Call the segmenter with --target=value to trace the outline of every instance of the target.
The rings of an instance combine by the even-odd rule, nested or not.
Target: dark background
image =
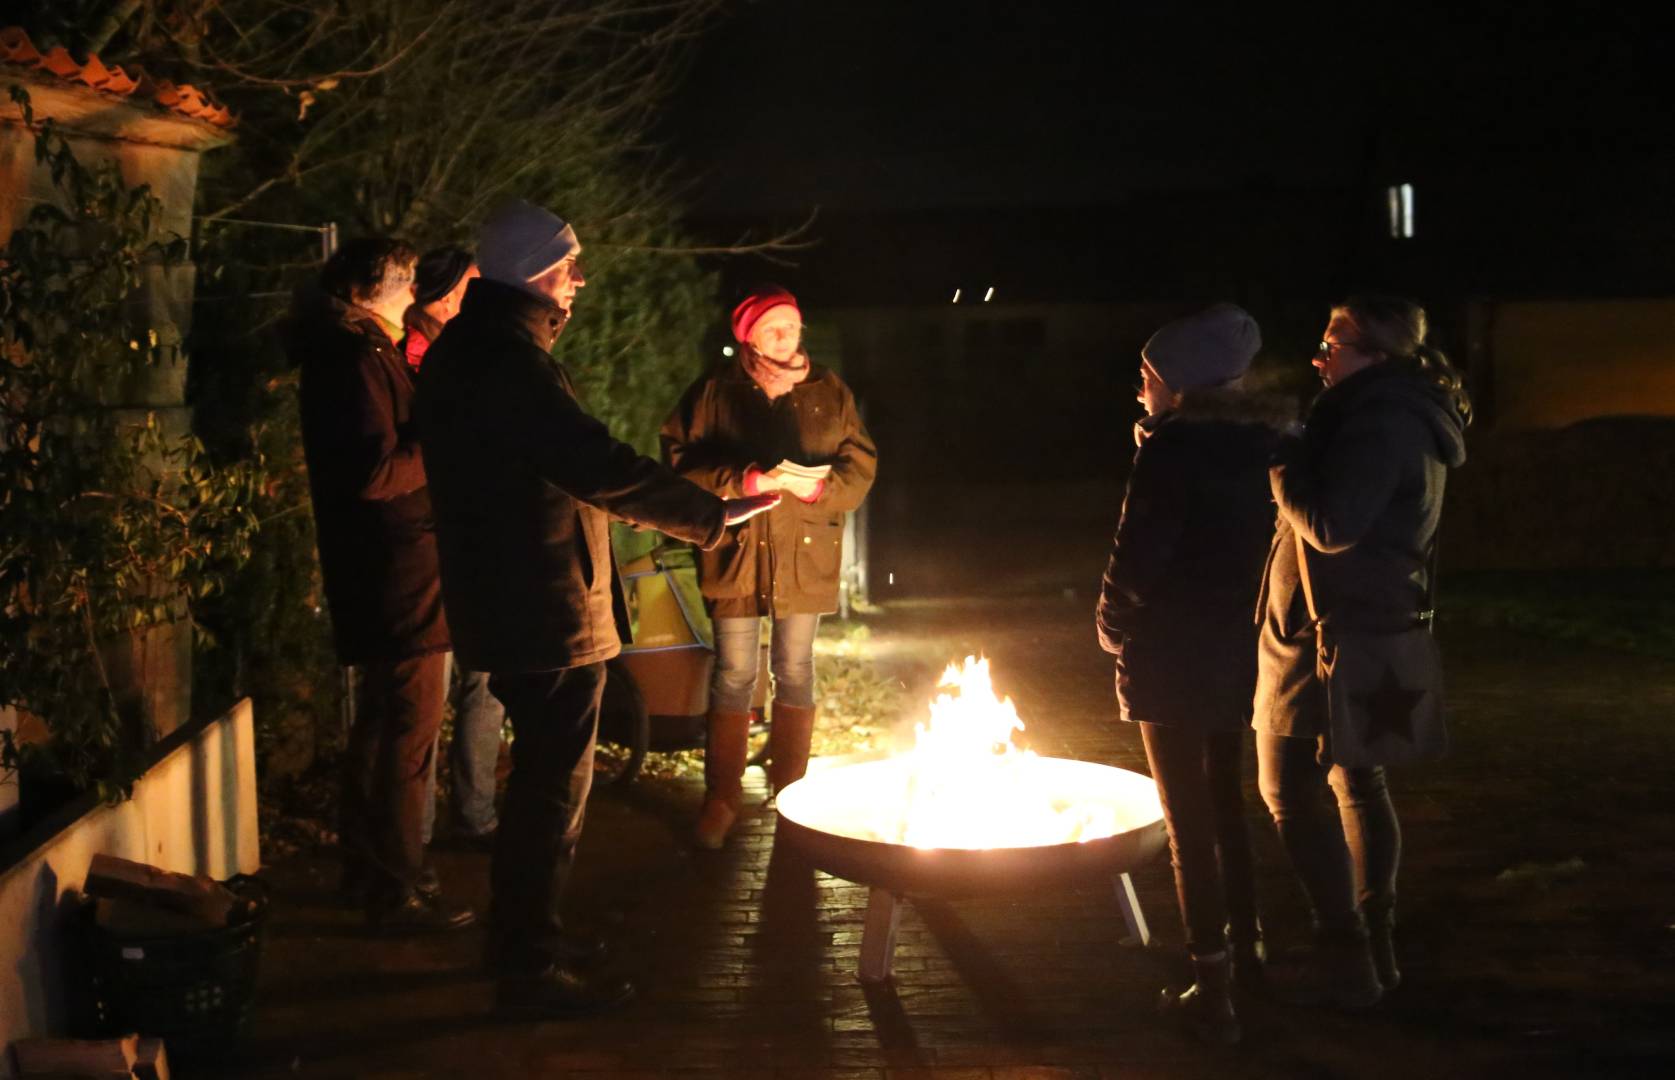
[[[1475,458],[1450,502],[1472,520],[1503,521],[1512,478],[1552,474],[1544,437],[1504,450],[1495,445],[1494,366],[1485,350],[1486,315],[1502,302],[1675,296],[1675,127],[1670,118],[1671,18],[1627,5],[1349,4],[1309,11],[1281,5],[832,2],[744,3],[699,45],[662,132],[690,186],[693,229],[712,243],[770,234],[808,220],[810,247],[779,258],[724,258],[718,316],[753,282],[777,279],[800,295],[816,359],[839,365],[863,401],[882,459],[871,506],[875,580],[889,570],[934,588],[958,566],[968,577],[1047,581],[1051,561],[1067,581],[1097,580],[1130,456],[1138,348],[1161,322],[1219,299],[1244,304],[1263,326],[1261,369],[1304,402],[1319,387],[1307,362],[1332,304],[1359,290],[1400,292],[1426,305],[1437,343],[1468,373],[1481,418],[1471,434]],[[1512,556],[1507,533],[1449,525],[1451,555],[1494,565]],[[1604,430],[1559,458],[1590,463],[1578,490],[1605,491],[1619,437]],[[1391,238],[1387,190],[1405,182],[1415,187],[1415,236]],[[1517,536],[1550,534],[1552,517],[1536,499]],[[1580,516],[1595,523],[1624,516],[1594,499]],[[989,550],[991,559],[940,559],[936,554]],[[1637,509],[1622,526],[1661,520]],[[992,285],[995,301],[972,305]]]
[[[749,2],[705,40],[667,120],[667,136],[692,179],[695,225],[724,239],[743,226],[788,225],[818,208],[813,249],[777,275],[809,291],[810,304],[941,301],[951,269],[1003,276],[1011,298],[1192,298],[1225,290],[1227,279],[1286,271],[1300,282],[1269,282],[1269,288],[1329,292],[1373,283],[1427,293],[1650,294],[1675,286],[1668,16],[1617,5],[1346,5],[1305,14],[1287,5],[1119,4],[895,3]],[[1416,184],[1418,237],[1397,255],[1379,245],[1385,184]]]

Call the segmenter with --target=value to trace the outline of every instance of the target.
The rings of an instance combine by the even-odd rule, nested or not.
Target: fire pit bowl
[[[1063,833],[1039,843],[1020,843],[1011,835],[999,846],[913,846],[902,824],[914,783],[911,759],[904,757],[835,766],[811,773],[777,794],[779,842],[790,844],[820,870],[872,888],[861,959],[861,978],[868,982],[888,979],[901,898],[918,895],[955,899],[1007,894],[1103,875],[1112,878],[1131,939],[1143,944],[1150,939],[1128,872],[1161,854],[1168,843],[1155,783],[1146,775],[1094,763],[1038,756],[1022,763],[1021,783],[996,790],[979,810],[1005,827],[1016,815],[1006,807],[1008,798],[1050,802],[1049,815],[1073,805],[1089,808],[1102,823],[1085,839],[1063,839]]]
[[[1153,779],[1141,774],[1100,764],[1056,758],[1035,758],[1029,765],[1068,801],[1099,803],[1114,808],[1119,832],[1091,840],[980,848],[918,847],[885,837],[896,830],[910,777],[903,758],[829,767],[790,785],[776,796],[781,835],[819,868],[834,876],[898,893],[960,898],[1034,889],[1043,884],[1096,875],[1122,873],[1160,855],[1168,843]],[[997,802],[1008,793],[995,792]]]

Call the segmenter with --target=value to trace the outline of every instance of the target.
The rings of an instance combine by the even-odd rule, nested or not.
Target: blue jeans
[[[497,828],[495,801],[497,766],[505,716],[504,706],[488,691],[489,674],[471,671],[454,664],[449,653],[449,665],[454,675],[449,696],[454,708],[454,724],[449,756],[452,781],[450,804],[453,823],[460,831],[472,834],[489,833]],[[434,754],[427,784],[422,836],[427,845],[433,836],[435,812],[435,759]]]
[[[713,619],[717,654],[709,707],[715,711],[745,712],[750,710],[759,676],[760,617]],[[820,616],[816,614],[796,614],[773,619],[769,665],[773,676],[774,699],[792,706],[810,707],[814,705],[813,644]]]

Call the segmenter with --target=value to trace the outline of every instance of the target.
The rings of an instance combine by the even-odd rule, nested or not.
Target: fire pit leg
[[[1113,877],[1118,904],[1125,922],[1129,930],[1129,935],[1121,944],[1145,946],[1149,944],[1149,929],[1129,874],[1125,872]]]
[[[858,976],[863,983],[880,983],[891,979],[893,957],[900,917],[901,903],[898,896],[884,889],[875,887],[870,889],[868,906],[862,940]]]

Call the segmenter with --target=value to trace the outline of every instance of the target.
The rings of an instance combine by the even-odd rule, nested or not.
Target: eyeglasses
[[[1331,355],[1333,349],[1347,347],[1362,350],[1362,343],[1355,341],[1333,341],[1323,340],[1317,343],[1316,355]]]

